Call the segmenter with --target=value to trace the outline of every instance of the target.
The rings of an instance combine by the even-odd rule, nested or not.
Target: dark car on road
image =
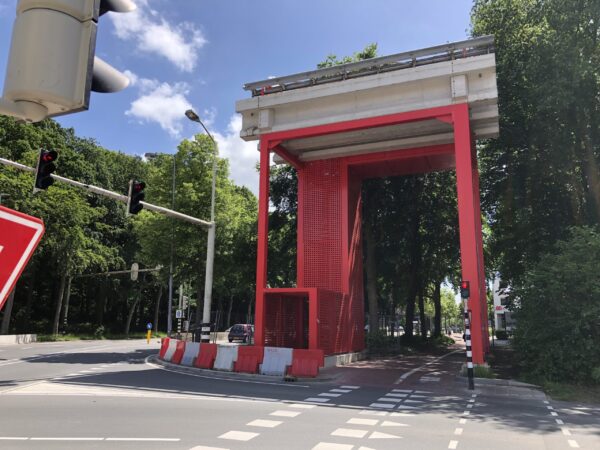
[[[245,343],[250,343],[252,339],[254,332],[254,326],[250,324],[236,324],[229,330],[228,338],[229,342],[233,342],[235,340],[240,340]]]

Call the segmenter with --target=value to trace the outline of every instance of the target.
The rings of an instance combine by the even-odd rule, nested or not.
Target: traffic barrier
[[[181,365],[190,366],[194,365],[194,360],[198,357],[200,349],[200,343],[194,342],[187,342],[185,348],[183,356],[181,360]]]
[[[232,371],[234,363],[237,359],[238,351],[238,346],[227,346],[219,345],[217,349],[217,354],[214,363],[213,368],[217,370]]]
[[[285,376],[288,366],[292,365],[293,348],[273,347],[264,347],[264,359],[260,369],[260,373],[266,375],[272,375]]]
[[[315,350],[299,349],[293,349],[292,365],[289,372],[292,376],[303,377],[316,377],[318,374],[318,369],[324,365],[324,351],[319,349]]]
[[[171,363],[176,364],[180,364],[185,350],[186,345],[186,341],[182,341],[178,340],[176,344],[176,349],[171,359]]]
[[[209,343],[201,343],[199,349],[199,353],[194,363],[195,367],[206,369],[212,369],[216,358],[217,352],[217,344]]]
[[[164,357],[169,345],[170,338],[166,337],[161,339],[161,348],[159,352],[159,357],[160,359],[164,359]]]
[[[168,346],[166,350],[163,355],[163,360],[167,361],[171,361],[172,358],[176,350],[177,344],[178,341],[174,339],[169,339]]]
[[[251,373],[253,374],[258,372],[259,366],[263,361],[264,353],[264,346],[242,346],[238,348],[238,354],[234,366],[234,371],[237,372]]]

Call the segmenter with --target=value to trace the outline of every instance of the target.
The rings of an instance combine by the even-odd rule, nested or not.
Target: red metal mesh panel
[[[298,200],[303,202],[304,211],[303,222],[304,257],[304,286],[329,289],[340,292],[342,288],[341,233],[342,219],[341,196],[341,163],[339,158],[308,163],[300,172],[300,177],[304,187],[302,198]]]
[[[296,348],[302,347],[305,340],[303,336],[299,335],[299,330],[303,330],[302,319],[302,314],[299,310],[299,302],[307,302],[307,297],[296,296],[281,294],[273,294],[265,293],[265,317],[264,326],[265,346]]]

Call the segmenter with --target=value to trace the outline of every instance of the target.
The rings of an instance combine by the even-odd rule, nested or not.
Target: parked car
[[[240,340],[245,343],[250,343],[254,334],[254,325],[248,324],[236,324],[229,329],[228,339],[230,343],[236,340]]]

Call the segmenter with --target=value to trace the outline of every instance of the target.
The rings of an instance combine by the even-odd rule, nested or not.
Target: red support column
[[[480,267],[483,267],[483,258],[482,249],[478,244],[481,234],[481,221],[477,213],[480,209],[478,198],[475,194],[475,185],[473,161],[468,104],[462,104],[455,106],[453,113],[458,203],[462,276],[464,280],[468,280],[472,287],[468,307],[472,312],[472,340],[473,362],[478,365],[484,363],[484,352],[485,348],[483,327],[487,327],[487,320],[482,323],[482,308],[487,312],[485,294],[485,278],[481,276]]]
[[[264,328],[265,298],[264,291],[267,285],[267,271],[268,237],[269,175],[270,152],[268,139],[262,138],[260,142],[260,169],[259,192],[258,231],[257,266],[256,291],[255,320],[255,345],[264,345]]]

